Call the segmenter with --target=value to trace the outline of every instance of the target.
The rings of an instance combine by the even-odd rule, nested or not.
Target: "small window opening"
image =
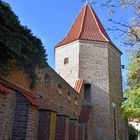
[[[71,100],[71,93],[69,91],[68,94],[67,98],[70,102]]]
[[[51,79],[49,75],[47,74],[46,73],[44,78],[45,84],[45,86],[49,85],[51,81]]]
[[[62,94],[62,85],[60,84],[58,84],[58,92],[61,96]]]
[[[65,58],[64,60],[64,64],[68,64],[69,62],[69,58]]]
[[[76,107],[78,105],[78,101],[77,97],[73,98],[75,99],[74,103]]]
[[[58,88],[61,89],[62,89],[62,85],[60,84],[58,84]]]
[[[38,94],[38,96],[37,96],[40,101],[44,99],[42,95]]]
[[[89,84],[85,84],[84,87],[84,98],[85,100],[89,100],[90,98],[90,91],[91,85]]]

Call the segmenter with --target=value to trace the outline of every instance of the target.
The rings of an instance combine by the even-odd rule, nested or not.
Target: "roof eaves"
[[[0,82],[0,93],[5,94],[7,94],[11,92],[11,90],[2,84]]]
[[[110,45],[114,47],[114,49],[118,51],[120,54],[121,56],[123,54],[113,42],[112,41],[108,43],[110,44]]]
[[[80,39],[75,39],[73,40],[72,40],[66,43],[57,45],[56,47],[55,45],[55,49],[67,44],[71,43]]]
[[[29,102],[34,106],[38,107],[38,105],[35,100],[35,96],[33,95],[34,94],[29,91],[23,88],[13,84],[8,81],[4,80],[5,79],[0,78],[0,84],[4,85],[4,86],[10,90],[17,91],[23,95],[25,97],[26,97]]]

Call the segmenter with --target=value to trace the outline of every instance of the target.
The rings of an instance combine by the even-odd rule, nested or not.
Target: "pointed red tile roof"
[[[81,10],[79,14],[75,20],[73,24],[65,38],[54,47],[56,48],[71,42],[73,41],[80,40],[85,40],[96,41],[107,42],[111,43],[119,52],[119,49],[114,46],[114,45],[111,41],[111,40],[105,30],[97,15],[96,14],[90,4],[86,3]]]

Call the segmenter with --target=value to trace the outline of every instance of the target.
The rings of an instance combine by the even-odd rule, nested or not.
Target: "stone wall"
[[[87,129],[92,130],[91,134],[89,135],[88,140],[100,140],[104,138],[104,140],[110,140],[110,105],[109,88],[109,84],[108,57],[108,45],[105,43],[99,43],[91,41],[80,41],[80,51],[79,74],[79,78],[81,79],[85,79],[86,82],[90,84],[91,84],[91,99],[93,108],[92,125],[90,123],[90,128]]]
[[[108,61],[109,59],[109,81],[110,97],[110,104],[111,120],[111,133],[113,138],[114,136],[114,120],[115,118],[116,126],[116,134],[117,140],[125,140],[126,131],[125,121],[121,115],[121,111],[120,109],[123,99],[122,87],[122,83],[121,66],[121,61],[120,54],[116,53],[116,51],[110,46],[108,50],[109,57]],[[115,117],[114,114],[114,110],[112,106],[112,103],[115,103]]]
[[[44,107],[49,110],[53,110],[57,112],[58,114],[63,115],[61,114],[71,117],[69,118],[73,118],[78,119],[81,110],[83,93],[78,93],[63,79],[51,68],[49,67],[38,71],[38,74],[40,81],[38,81],[38,84],[35,92],[36,92],[38,97],[40,98],[41,104],[41,108],[45,108]],[[45,81],[44,77],[45,77],[45,73],[46,74],[50,77]],[[61,86],[61,88],[58,87]]]
[[[116,109],[115,107],[116,115],[116,131],[118,140],[123,139],[125,139],[125,122],[121,115],[120,108],[122,101],[122,90],[121,63],[120,56],[121,54],[110,45],[106,43],[101,43],[86,41],[81,41],[80,46],[80,66],[79,71],[80,75],[80,79],[84,79],[89,83],[91,84],[91,89],[93,109],[93,127],[93,134],[93,139],[99,140],[103,138],[106,140],[113,140],[114,138],[114,115],[112,105],[113,102],[117,103],[116,104]],[[88,139],[92,139],[92,138],[88,138]]]
[[[122,133],[125,131],[124,122],[121,118],[119,108],[121,104],[122,100],[121,66],[120,57],[121,53],[108,43],[91,41],[80,40],[57,48],[55,50],[55,54],[56,70],[72,87],[77,79],[84,79],[86,83],[91,84],[91,103],[93,107],[92,112],[86,126],[89,130],[87,136],[88,134],[88,140],[100,140],[104,137],[104,140],[114,140],[114,126],[113,121],[114,119],[112,106],[112,102],[116,102],[117,106],[116,111],[117,134],[118,138],[123,137]],[[64,59],[66,58],[70,59],[68,64],[64,64]],[[121,128],[121,124],[123,124]],[[83,97],[80,98],[83,99]]]
[[[17,139],[34,140],[46,140],[44,139],[51,140],[60,139],[69,140],[71,131],[74,135],[74,140],[78,140],[78,128],[79,124],[78,121],[81,110],[82,105],[83,93],[83,86],[81,90],[81,93],[77,93],[67,82],[56,73],[53,69],[48,66],[48,67],[38,70],[37,69],[38,79],[36,88],[32,92],[29,88],[29,82],[27,76],[24,72],[18,72],[22,74],[21,79],[24,81],[19,82],[11,78],[6,78],[6,80],[3,79],[4,83],[3,85],[9,90],[11,91],[11,93],[5,94],[0,93],[0,125],[1,129],[0,136],[1,140]],[[69,120],[70,119],[75,120],[74,126]],[[18,79],[20,79],[20,75],[18,75]],[[71,129],[72,126],[75,129]],[[60,137],[54,137],[58,135]]]
[[[58,74],[62,77],[73,87],[74,87],[75,81],[78,80],[79,74],[78,70],[79,68],[79,41],[75,41],[75,42],[70,43],[66,45],[56,48],[55,49],[55,69]],[[68,64],[64,64],[64,59],[67,58],[69,59],[69,63]]]
[[[12,138],[12,131],[13,121],[14,117],[13,116],[15,108],[15,96],[14,92],[13,94],[6,94],[0,93],[0,140],[8,140]],[[12,92],[11,90],[10,92]]]

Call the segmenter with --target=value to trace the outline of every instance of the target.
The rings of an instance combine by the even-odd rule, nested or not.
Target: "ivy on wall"
[[[25,71],[28,74],[32,81],[31,83],[31,87],[33,87],[35,85],[36,79],[36,74],[35,70],[36,68],[40,68],[46,66],[47,66],[47,58],[44,47],[42,44],[41,40],[32,34],[31,30],[26,27],[21,25],[19,20],[18,19],[18,18],[11,9],[9,5],[7,3],[3,2],[0,1],[0,74],[10,74],[11,69],[10,65],[11,66],[13,62],[16,62],[16,64],[20,69]]]

